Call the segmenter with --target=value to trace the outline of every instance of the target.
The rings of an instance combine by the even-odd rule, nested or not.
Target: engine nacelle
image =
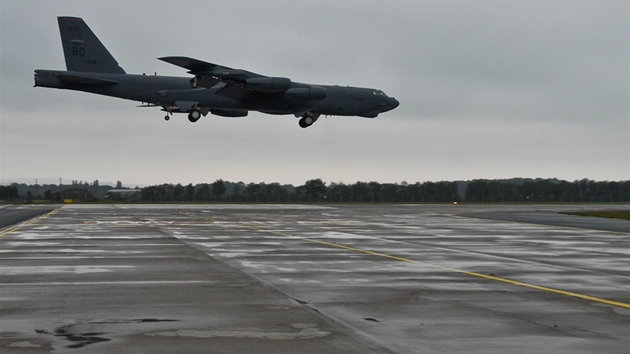
[[[300,100],[320,100],[324,99],[327,95],[327,91],[324,87],[314,85],[306,87],[293,88],[289,89],[284,92],[285,97],[289,99]]]
[[[255,91],[274,92],[283,92],[290,89],[291,85],[291,81],[289,78],[277,77],[269,77],[265,78],[258,78],[246,79],[245,82],[246,87],[251,89]]]
[[[224,117],[244,117],[248,115],[248,111],[247,110],[229,109],[211,109],[210,112],[211,114]]]

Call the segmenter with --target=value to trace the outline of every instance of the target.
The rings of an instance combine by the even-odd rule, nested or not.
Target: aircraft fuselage
[[[238,100],[227,98],[215,93],[222,87],[204,88],[191,88],[190,78],[167,76],[76,72],[47,70],[35,70],[35,86],[80,91],[136,101],[161,106],[174,107],[177,112],[177,102],[197,102],[198,106],[220,109],[239,109],[260,111],[271,114],[290,114],[302,108],[316,114],[336,116],[353,116],[374,117],[388,107],[394,108],[397,104],[377,90],[365,88],[319,85],[318,86],[325,88],[327,93],[324,99],[313,101],[288,99],[274,93],[260,93]],[[81,77],[73,83],[68,77]],[[88,80],[94,78],[94,83]]]

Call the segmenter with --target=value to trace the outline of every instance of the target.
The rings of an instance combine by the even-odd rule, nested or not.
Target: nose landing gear
[[[196,76],[189,81],[191,85],[192,88],[197,88],[199,85],[198,81],[198,77]]]
[[[166,112],[165,118],[164,116],[165,121],[168,121],[173,113],[172,112],[171,107],[163,106],[162,105],[163,111],[167,111]]]

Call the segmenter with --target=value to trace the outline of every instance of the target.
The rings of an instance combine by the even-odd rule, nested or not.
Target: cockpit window
[[[374,95],[387,97],[387,96],[383,91],[379,90],[374,90],[373,93]]]

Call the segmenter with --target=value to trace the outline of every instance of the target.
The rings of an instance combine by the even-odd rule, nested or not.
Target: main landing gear
[[[201,116],[201,112],[197,110],[192,110],[188,115],[188,120],[193,123],[198,121],[199,120]]]
[[[188,116],[188,120],[193,123],[198,121],[200,119],[201,115],[201,114],[198,110],[194,110],[190,112]],[[164,118],[167,121],[171,120],[170,119],[170,117],[168,113]]]
[[[302,128],[306,128],[312,125],[314,122],[312,118],[313,117],[304,117],[299,120],[299,126]]]
[[[198,109],[194,109],[189,112],[188,116],[188,120],[193,123],[198,121],[201,118],[202,114],[200,110]],[[164,118],[166,120],[164,121],[169,121],[173,113],[170,108],[171,107],[164,107],[164,110],[167,112]]]
[[[309,112],[304,115],[299,121],[299,125],[301,128],[305,128],[309,127],[315,122],[316,122],[319,117],[320,114],[314,114]]]

